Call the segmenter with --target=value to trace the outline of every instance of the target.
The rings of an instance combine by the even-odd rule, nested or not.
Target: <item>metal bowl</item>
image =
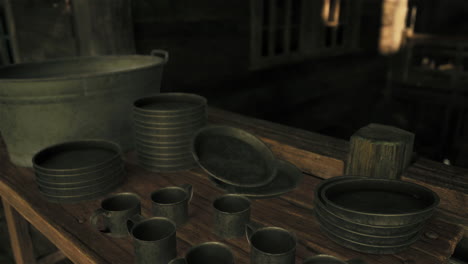
[[[421,222],[429,218],[439,203],[439,197],[432,191],[422,186],[413,183],[396,180],[369,178],[365,179],[355,179],[331,183],[324,187],[320,194],[322,200],[329,211],[345,219],[358,223],[370,225],[387,226],[396,226],[407,225]]]
[[[92,184],[114,177],[114,175],[118,174],[125,170],[123,164],[120,166],[112,169],[100,174],[95,174],[89,177],[79,177],[47,176],[36,173],[36,183],[46,186],[58,188],[59,187],[73,187],[86,186]]]
[[[120,160],[122,156],[122,152],[120,146],[110,141],[98,140],[80,140],[61,143],[56,145],[50,146],[38,152],[32,159],[34,170],[49,175],[72,175],[92,172],[108,166],[117,160]]]
[[[405,242],[410,241],[415,237],[420,235],[422,228],[412,230],[406,234],[396,235],[385,235],[387,236],[372,235],[360,233],[354,230],[350,230],[340,226],[336,225],[329,221],[325,218],[320,215],[319,211],[313,210],[320,224],[329,230],[330,230],[344,238],[354,241],[373,245],[378,246],[392,246],[404,244]]]
[[[83,196],[95,193],[100,192],[115,184],[115,182],[121,182],[124,177],[125,173],[121,172],[121,173],[115,175],[102,182],[96,183],[86,186],[70,188],[60,187],[62,188],[57,188],[47,187],[42,185],[38,185],[39,190],[44,194],[54,196],[79,196],[79,195]]]
[[[328,229],[322,225],[320,228],[331,240],[340,245],[347,248],[360,252],[372,254],[395,254],[403,251],[409,248],[413,244],[418,241],[419,237],[415,237],[411,240],[406,242],[399,245],[387,246],[378,246],[370,244],[357,242],[349,239],[344,238],[341,236]]]
[[[425,221],[410,224],[406,225],[392,226],[380,226],[363,224],[354,222],[337,215],[332,212],[328,210],[324,203],[321,199],[320,194],[325,186],[338,181],[343,181],[355,179],[366,179],[365,177],[347,176],[338,176],[323,181],[315,188],[314,193],[315,197],[314,202],[314,210],[318,212],[322,217],[322,218],[331,223],[338,226],[361,233],[369,235],[384,236],[395,236],[407,234],[423,228]]]
[[[204,122],[201,122],[194,125],[188,125],[176,127],[164,128],[159,127],[147,126],[136,123],[135,122],[134,128],[135,132],[142,134],[166,135],[176,135],[180,134],[193,133],[204,126]]]
[[[185,164],[169,165],[156,165],[152,163],[147,163],[140,161],[139,162],[139,163],[144,169],[155,172],[175,172],[189,170],[198,166],[195,162]]]
[[[194,132],[186,133],[187,134],[171,135],[154,135],[142,134],[136,131],[135,132],[135,137],[138,141],[145,142],[150,142],[158,144],[190,144],[190,142],[194,134]]]

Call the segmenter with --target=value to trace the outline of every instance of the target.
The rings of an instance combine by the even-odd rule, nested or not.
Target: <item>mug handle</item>
[[[246,224],[245,227],[246,237],[249,244],[251,243],[251,241],[250,239],[254,232],[263,227],[265,227],[262,224],[255,222],[252,221],[252,222]]]
[[[127,229],[129,234],[131,235],[131,232],[134,226],[145,219],[142,215],[138,214],[136,214],[128,218],[126,223],[127,225]]]
[[[193,186],[190,184],[183,184],[180,186],[179,187],[183,189],[188,193],[189,197],[188,203],[190,203],[193,197]]]
[[[186,259],[184,258],[177,258],[172,260],[167,264],[187,264]]]
[[[161,57],[163,60],[163,64],[166,64],[168,62],[169,58],[169,53],[167,51],[159,49],[155,49],[150,52],[151,57],[152,56],[154,56]]]
[[[107,216],[105,217],[109,217],[110,215],[108,212],[101,208],[97,209],[97,211],[96,209],[90,217],[90,221],[91,223],[94,227],[96,229],[102,233],[110,233],[110,231],[108,227],[104,227],[106,228],[104,230],[100,230],[98,227],[98,220],[102,217]]]

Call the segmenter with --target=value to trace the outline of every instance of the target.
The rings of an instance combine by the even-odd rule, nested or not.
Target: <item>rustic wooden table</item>
[[[312,133],[249,118],[216,109],[210,109],[209,119],[211,123],[232,125],[240,127],[254,133],[267,143],[276,155],[293,163],[304,171],[304,178],[301,184],[296,190],[276,198],[253,200],[251,220],[270,226],[278,226],[297,233],[298,240],[296,263],[301,263],[304,258],[320,253],[329,254],[345,259],[360,258],[371,264],[437,264],[446,263],[463,235],[463,226],[448,222],[445,214],[451,210],[442,208],[446,213],[438,213],[428,222],[424,232],[432,232],[437,235],[432,239],[425,235],[408,250],[394,255],[375,255],[359,253],[334,243],[321,232],[318,224],[312,213],[314,188],[322,179],[342,175],[347,148],[345,141],[338,140]],[[17,264],[25,263],[30,264],[36,263],[32,253],[32,247],[27,231],[27,222],[35,227],[51,241],[62,252],[36,262],[51,263],[63,254],[75,263],[99,263],[126,264],[134,262],[133,246],[130,238],[110,238],[93,229],[89,222],[89,217],[94,210],[99,207],[100,200],[87,201],[75,204],[60,204],[50,203],[43,199],[36,186],[33,169],[17,167],[9,162],[5,145],[0,141],[0,195],[3,202],[15,257]],[[149,217],[151,207],[149,196],[152,191],[167,186],[189,183],[193,185],[194,195],[190,205],[189,213],[190,221],[177,230],[177,245],[178,255],[182,256],[191,246],[208,241],[221,241],[230,246],[235,256],[236,263],[249,263],[249,246],[245,237],[225,240],[213,234],[212,223],[213,211],[211,204],[215,198],[224,192],[213,185],[201,168],[177,173],[161,173],[149,172],[137,165],[135,153],[131,152],[126,155],[127,180],[115,192],[127,191],[139,194],[142,198],[142,214]],[[458,215],[455,221],[467,221],[467,217]],[[442,196],[441,206],[445,208],[447,203]]]

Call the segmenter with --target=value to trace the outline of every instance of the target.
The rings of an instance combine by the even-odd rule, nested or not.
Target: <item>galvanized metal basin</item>
[[[163,67],[168,59],[168,53],[164,51],[153,51],[154,56],[137,55],[80,57],[12,65],[0,68],[0,130],[7,147],[10,159],[15,165],[31,167],[31,159],[34,154],[44,147],[62,142],[86,138],[94,138],[105,139],[119,143],[124,151],[133,148],[133,102],[139,98],[159,93]]]

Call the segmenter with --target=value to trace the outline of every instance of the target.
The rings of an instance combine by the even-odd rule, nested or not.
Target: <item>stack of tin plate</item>
[[[153,171],[164,172],[186,170],[198,166],[191,153],[191,139],[195,132],[206,124],[206,110],[207,100],[203,97],[194,94],[180,93],[164,93],[148,97],[142,98],[134,102],[134,113],[135,145],[140,165],[146,169]]]
[[[396,180],[382,179],[348,176],[330,178],[318,185],[315,191],[314,212],[324,232],[330,239],[343,246],[361,252],[376,254],[393,254],[405,250],[418,240],[425,223],[430,217],[439,203],[439,197],[431,190],[413,183]]]
[[[32,161],[36,177],[36,182],[40,191],[48,201],[61,203],[70,202],[77,202],[85,200],[95,199],[105,195],[112,191],[122,183],[125,175],[124,166],[120,146],[112,142],[100,140],[82,140],[78,141],[66,142],[48,147],[40,151],[34,156]]]

